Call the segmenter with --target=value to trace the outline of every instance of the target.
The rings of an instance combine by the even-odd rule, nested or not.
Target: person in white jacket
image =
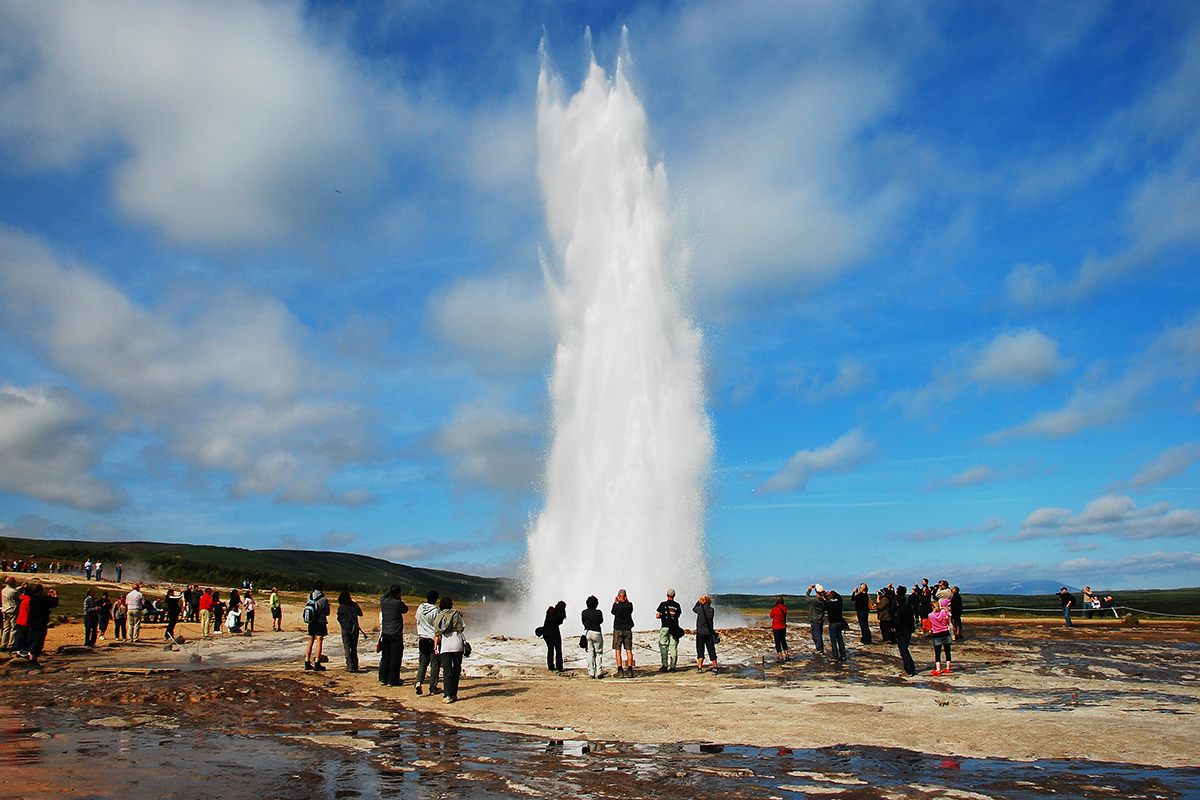
[[[419,605],[415,615],[417,627],[419,657],[416,681],[416,695],[422,695],[423,691],[422,686],[429,671],[429,694],[439,694],[441,690],[438,685],[440,670],[440,660],[436,646],[437,633],[434,624],[439,612],[438,606],[439,594],[436,590],[430,590],[427,594],[427,601]]]

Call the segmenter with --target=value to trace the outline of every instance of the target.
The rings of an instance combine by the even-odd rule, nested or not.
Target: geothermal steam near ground
[[[672,586],[687,610],[708,584],[702,532],[705,489],[713,442],[701,392],[701,334],[681,313],[678,286],[686,270],[681,248],[672,248],[665,170],[648,164],[646,116],[619,62],[612,82],[593,60],[582,89],[567,101],[560,78],[550,74],[544,60],[539,82],[539,169],[553,251],[544,269],[559,332],[552,385],[554,433],[545,479],[546,505],[529,532],[529,615],[561,599],[569,603],[568,627],[575,627],[586,596],[596,594],[606,615],[618,588],[628,589],[638,629],[655,626],[653,610]]]

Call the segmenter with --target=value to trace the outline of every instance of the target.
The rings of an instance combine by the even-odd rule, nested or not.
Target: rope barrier
[[[1197,615],[1189,615],[1169,614],[1139,609],[1127,606],[1111,606],[1103,609],[1090,609],[1095,613],[1105,617],[1108,611],[1114,611],[1114,616],[1119,619],[1119,615],[1116,610],[1123,609],[1134,613],[1160,617],[1187,619],[1195,618]],[[1038,614],[1061,615],[1061,609],[1053,609],[1006,606],[993,606],[964,609],[964,612],[1020,611]],[[1077,619],[1080,614],[1085,613],[1086,608],[1079,611],[1072,611],[1072,617]]]

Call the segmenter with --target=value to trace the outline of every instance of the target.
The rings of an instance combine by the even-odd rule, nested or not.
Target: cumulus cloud
[[[33,497],[51,503],[62,504],[89,511],[112,511],[124,505],[128,500],[121,491],[95,474],[105,437],[93,413],[83,401],[64,388],[4,386],[0,386],[0,489]]]
[[[464,279],[443,292],[432,294],[427,303],[428,324],[438,337],[476,357],[483,369],[500,368],[520,370],[540,365],[548,367],[552,351],[553,335],[549,300],[543,286],[525,284],[512,278],[495,279]]]
[[[303,233],[354,200],[369,198],[382,164],[380,134],[370,109],[384,105],[344,50],[306,24],[304,7],[298,3],[173,0],[65,0],[53,3],[6,3],[0,11],[0,38],[7,56],[0,64],[0,135],[24,153],[28,163],[67,169],[96,158],[112,159],[113,198],[127,217],[156,226],[177,241],[224,244],[274,241],[285,235]],[[390,97],[386,106],[402,105],[401,99]]]
[[[1157,386],[1165,382],[1174,381],[1190,384],[1200,372],[1200,312],[1180,325],[1169,327],[1146,350],[1134,357],[1119,376],[1111,380],[1094,374],[1078,386],[1070,400],[1058,410],[1039,412],[1023,424],[989,434],[989,441],[997,443],[1020,437],[1032,436],[1049,439],[1066,438],[1086,429],[1103,425],[1134,415],[1147,395]]]
[[[911,415],[922,416],[931,413],[935,405],[952,402],[971,386],[1001,387],[1042,385],[1051,381],[1073,365],[1073,360],[1059,357],[1057,342],[1035,329],[1024,329],[999,334],[983,347],[970,344],[960,346],[950,353],[934,371],[933,381],[920,389],[898,392],[891,401],[904,407]]]
[[[1136,475],[1123,485],[1128,488],[1139,489],[1149,488],[1184,473],[1192,464],[1200,460],[1200,444],[1190,442],[1164,451],[1140,469]]]
[[[1079,515],[1068,509],[1050,507],[1038,509],[1029,514],[1021,528],[1012,538],[1018,540],[1045,538],[1064,538],[1105,534],[1133,540],[1157,538],[1200,536],[1200,509],[1172,509],[1168,503],[1162,502],[1139,509],[1130,497],[1115,494],[1101,497],[1089,502]]]
[[[831,444],[811,450],[798,451],[783,468],[755,490],[757,495],[787,492],[803,492],[813,475],[825,473],[845,474],[870,462],[877,452],[877,443],[865,436],[860,427],[848,432]]]
[[[155,440],[144,452],[150,458],[174,459],[213,475],[232,475],[231,491],[235,496],[266,495],[291,503],[333,502],[359,505],[371,498],[356,488],[340,494],[328,490],[325,481],[344,465],[369,455],[360,409],[329,394],[323,373],[304,352],[310,341],[308,331],[275,299],[231,290],[192,295],[178,306],[151,310],[136,304],[108,280],[83,267],[60,258],[36,240],[0,228],[0,297],[6,311],[0,324],[44,353],[51,363],[90,390],[100,392],[114,404],[105,421],[113,428],[147,431]]]
[[[531,492],[540,476],[542,466],[539,443],[542,427],[527,415],[508,412],[479,403],[459,406],[453,418],[431,438],[433,448],[452,460],[451,475],[461,483],[478,487],[523,492]]]
[[[676,146],[668,161],[673,186],[686,192],[690,206],[697,210],[705,244],[693,272],[701,302],[718,306],[827,282],[860,264],[906,213],[912,194],[902,179],[880,180],[881,171],[871,168],[879,148],[874,128],[897,109],[909,89],[904,70],[932,33],[921,13],[893,8],[885,13],[896,36],[880,37],[879,7],[869,3],[733,5],[701,1],[665,11],[642,9],[629,29],[658,32],[652,38],[637,40],[635,73],[644,69],[672,88],[671,102],[663,104],[655,125],[672,131]],[[756,70],[745,70],[745,53],[755,52]]]

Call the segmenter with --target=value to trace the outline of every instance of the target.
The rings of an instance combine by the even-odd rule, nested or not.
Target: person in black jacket
[[[843,613],[843,599],[836,591],[831,589],[826,593],[825,606],[832,659],[836,662],[843,661],[847,658],[843,634],[846,625]]]
[[[914,602],[917,598],[906,598],[906,586],[900,585],[896,590],[894,601],[893,620],[894,631],[896,642],[902,661],[903,669],[906,676],[916,675],[916,667],[908,648],[915,629],[917,614]]]
[[[347,672],[357,673],[359,669],[358,650],[358,640],[361,631],[359,623],[359,619],[363,614],[361,607],[353,600],[348,590],[343,590],[338,597],[338,608],[336,618],[339,623]]]
[[[702,672],[704,667],[704,656],[706,649],[711,659],[713,672],[717,672],[717,662],[714,620],[715,614],[711,599],[707,594],[700,597],[694,606],[692,611],[697,614],[696,631],[696,642],[698,662],[698,672]]]
[[[951,615],[953,636],[955,641],[961,641],[963,637],[962,618],[963,602],[959,587],[955,586],[952,589],[950,608]]]
[[[860,630],[860,643],[866,645],[872,645],[872,636],[870,628],[870,617],[871,605],[869,589],[866,583],[861,583],[852,593],[853,600]]]
[[[629,600],[625,589],[620,589],[612,606],[613,624],[612,643],[617,664],[616,677],[633,677],[634,660],[633,651],[633,604]],[[624,665],[624,660],[628,662],[628,669]],[[622,649],[625,653],[623,662]]]
[[[29,660],[36,664],[44,646],[50,617],[51,609],[58,606],[59,602],[57,594],[54,590],[45,591],[44,587],[39,583],[34,583],[31,589],[27,618],[28,636],[26,649],[29,654]]]
[[[542,627],[542,637],[545,641],[547,648],[547,660],[548,670],[561,672],[563,668],[563,657],[562,640],[560,627],[566,619],[566,602],[561,600],[557,604],[547,609],[544,623]]]
[[[396,584],[380,599],[380,606],[382,619],[380,645],[381,658],[378,675],[380,684],[387,686],[401,686],[400,671],[404,647],[403,630],[403,615],[408,612],[408,608],[401,598],[402,592],[401,586]]]

